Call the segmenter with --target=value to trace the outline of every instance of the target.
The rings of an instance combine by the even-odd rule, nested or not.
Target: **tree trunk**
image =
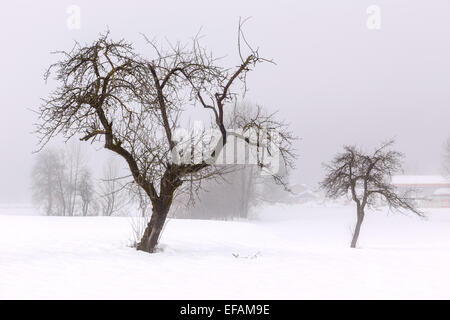
[[[157,205],[153,205],[152,214],[151,218],[138,245],[136,249],[150,253],[154,253],[161,233],[169,211],[170,206]]]
[[[351,244],[351,248],[356,248],[357,243],[359,236],[361,228],[364,218],[364,211],[359,209],[358,208],[357,217],[357,221],[356,226],[354,231],[352,240]]]
[[[183,184],[181,180],[177,178],[177,172],[169,169],[165,172],[161,181],[160,192],[160,196],[155,199],[151,199],[152,205],[152,216],[145,230],[141,240],[137,246],[137,250],[141,250],[150,253],[154,253],[161,233],[170,209],[176,189]],[[149,196],[151,195],[147,192]]]

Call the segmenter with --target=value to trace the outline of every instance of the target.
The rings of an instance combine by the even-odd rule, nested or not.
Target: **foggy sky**
[[[450,0],[420,1],[403,0],[377,1],[354,0],[264,1],[111,1],[19,1],[3,3],[0,12],[0,29],[2,45],[0,55],[1,85],[0,144],[1,148],[0,169],[0,202],[28,202],[30,195],[30,173],[37,141],[32,135],[34,115],[29,109],[35,109],[51,88],[43,82],[43,71],[57,58],[49,53],[55,50],[71,49],[74,39],[82,43],[93,41],[98,34],[109,28],[113,38],[124,38],[135,43],[139,52],[145,55],[151,51],[145,44],[140,33],[144,33],[151,38],[187,41],[202,27],[203,43],[219,56],[226,55],[233,58],[236,54],[236,30],[239,16],[252,18],[245,27],[247,39],[260,48],[261,54],[276,61],[277,65],[261,65],[249,76],[248,83],[250,89],[247,98],[272,110],[280,110],[279,116],[289,121],[297,136],[301,138],[296,145],[300,158],[292,180],[313,185],[323,176],[321,163],[328,160],[345,144],[359,144],[372,150],[380,141],[395,137],[398,149],[406,154],[406,168],[409,173],[420,174],[440,173],[442,145],[450,133]],[[81,7],[81,30],[69,30],[66,25],[66,9],[71,3]],[[381,7],[381,30],[368,30],[366,9],[371,3]]]

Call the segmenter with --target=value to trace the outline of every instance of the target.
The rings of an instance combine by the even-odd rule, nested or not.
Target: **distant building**
[[[448,179],[438,175],[400,175],[394,176],[391,183],[401,190],[412,190],[412,195],[415,199],[419,207],[427,207],[450,208],[450,179]]]

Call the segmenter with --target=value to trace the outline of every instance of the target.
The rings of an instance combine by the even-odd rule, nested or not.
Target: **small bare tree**
[[[59,164],[53,168],[56,179],[56,195],[58,202],[58,210],[56,215],[62,216],[66,216],[69,210],[70,206],[69,196],[70,192],[70,185],[67,172],[68,172],[66,162],[66,153],[62,150],[58,150]]]
[[[80,180],[78,189],[78,193],[81,199],[82,205],[81,204],[82,210],[82,212],[81,212],[83,216],[87,216],[89,212],[90,205],[92,202],[94,198],[94,190],[92,180],[92,175],[90,170],[87,167],[82,169],[80,176]]]
[[[420,216],[424,216],[415,206],[407,191],[401,195],[391,183],[391,179],[393,174],[401,170],[401,162],[402,154],[389,148],[394,144],[393,140],[385,143],[372,154],[365,153],[360,149],[354,146],[344,146],[344,152],[336,155],[330,164],[325,165],[327,173],[325,179],[321,182],[321,186],[325,191],[327,197],[335,199],[345,196],[349,196],[356,203],[357,211],[357,220],[351,243],[352,248],[356,247],[361,228],[365,215],[365,211],[366,207],[373,207],[384,201],[391,209],[411,211]]]
[[[39,109],[40,119],[37,129],[42,145],[58,134],[63,134],[67,139],[80,134],[83,141],[102,142],[105,148],[122,157],[128,165],[134,182],[143,189],[151,201],[153,214],[136,249],[150,252],[154,252],[176,192],[186,188],[192,190],[194,185],[202,180],[224,172],[215,164],[229,136],[224,120],[228,105],[232,106],[239,93],[246,89],[246,75],[258,64],[265,61],[256,50],[252,49],[243,35],[240,22],[238,32],[239,63],[237,67],[227,68],[220,65],[218,59],[200,45],[197,36],[190,45],[170,44],[167,50],[152,41],[148,41],[154,55],[148,60],[135,53],[132,45],[124,41],[112,41],[107,33],[90,45],[82,46],[77,44],[71,52],[62,52],[62,59],[51,67],[48,74],[55,70],[58,87]],[[210,139],[209,148],[189,150],[181,155],[179,151],[180,141],[176,136],[176,129],[180,127],[183,113],[192,105],[199,106],[211,115],[212,130],[219,133],[217,139]],[[283,159],[289,164],[291,140],[284,126],[270,115],[260,115],[239,126],[248,131],[265,128],[264,141],[252,139],[250,135],[242,135],[243,140],[269,152],[272,144],[267,142],[275,142]],[[282,131],[280,135],[273,134],[275,130]],[[203,147],[207,143],[199,143],[196,147]],[[249,54],[244,54],[243,43]],[[261,161],[260,166],[266,165]]]
[[[65,150],[65,154],[66,178],[65,202],[67,203],[66,211],[68,216],[75,216],[77,212],[77,201],[80,194],[80,184],[81,174],[87,170],[85,156],[82,150],[79,142],[77,143],[69,144]]]
[[[93,192],[91,181],[91,174],[89,169],[83,160],[83,156],[78,146],[71,146],[69,150],[61,149],[50,149],[38,155],[32,173],[32,180],[33,202],[40,207],[45,207],[45,211],[47,215],[71,216],[77,215],[81,208],[81,214],[85,215],[92,200]]]
[[[38,156],[32,170],[32,191],[33,203],[44,210],[46,215],[57,215],[61,213],[61,199],[59,195],[59,180],[60,178],[59,173],[62,169],[64,165],[59,153],[54,150],[47,150],[38,155]]]

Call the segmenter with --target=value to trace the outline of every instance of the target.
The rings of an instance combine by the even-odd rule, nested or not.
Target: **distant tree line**
[[[66,148],[54,149],[48,149],[38,154],[32,170],[32,198],[34,205],[47,215],[52,216],[81,216],[96,215],[111,216],[118,213],[124,206],[127,200],[118,180],[118,168],[116,162],[110,161],[105,165],[102,178],[94,180],[92,171],[88,165],[86,156],[79,145],[74,144]]]
[[[51,216],[106,216],[129,215],[147,217],[151,215],[152,205],[143,191],[135,183],[127,182],[120,176],[117,162],[112,160],[107,161],[104,165],[100,177],[94,177],[86,156],[79,145],[70,145],[64,148],[47,149],[38,154],[32,171],[32,187],[33,203],[43,214]],[[263,203],[282,202],[286,200],[290,194],[284,187],[276,184],[270,176],[261,175],[261,168],[256,165],[245,164],[241,165],[230,165],[230,172],[226,177],[218,180],[206,181],[193,198],[188,193],[182,193],[176,198],[174,207],[171,213],[172,217],[181,218],[227,220],[250,218],[251,209]]]

